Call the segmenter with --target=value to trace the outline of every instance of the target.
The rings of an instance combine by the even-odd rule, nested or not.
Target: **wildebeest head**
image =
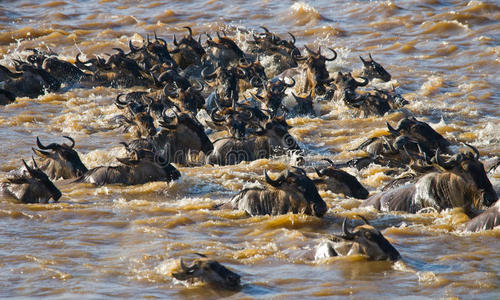
[[[284,190],[292,194],[298,194],[307,201],[312,214],[318,217],[322,217],[327,211],[327,206],[326,204],[319,194],[314,182],[308,177],[303,169],[294,167],[294,171],[287,170],[281,173],[279,177],[275,180],[273,180],[267,175],[267,171],[265,171],[265,179],[268,184],[278,189]]]
[[[363,76],[369,79],[375,78],[379,78],[385,82],[387,82],[391,80],[391,76],[380,64],[373,60],[373,59],[370,52],[369,56],[369,60],[365,60],[360,56],[361,61],[363,62],[363,66],[362,75]]]
[[[363,80],[362,82],[355,80],[351,73],[346,73],[338,72],[333,81],[336,87],[337,91],[343,91],[354,92],[357,87],[362,87],[367,85],[368,83],[368,79],[366,78],[360,77],[364,79]]]
[[[328,189],[336,193],[342,193],[346,196],[351,196],[360,199],[366,199],[369,193],[354,176],[344,171],[335,168],[334,163],[329,159],[324,159],[332,165],[321,170],[317,169],[316,170],[317,175],[321,178],[313,181],[317,184],[326,184]]]
[[[178,43],[176,36],[174,34],[174,38],[173,42],[176,48],[170,51],[174,60],[181,69],[185,69],[189,66],[195,64],[200,64],[202,58],[206,53],[201,43],[201,34],[197,42],[193,37],[191,27],[185,27],[189,32],[189,34],[184,36]]]
[[[379,231],[369,224],[365,218],[361,217],[365,224],[355,227],[352,231],[347,228],[347,218],[344,219],[342,226],[343,235],[334,237],[334,243],[342,243],[334,248],[338,255],[344,256],[345,255],[359,254],[366,255],[371,260],[386,260],[395,261],[400,258],[400,254],[384,236]]]
[[[296,95],[292,91],[292,96],[293,96],[297,103],[296,107],[294,107],[294,112],[298,114],[310,114],[314,116],[315,112],[313,108],[313,104],[312,91],[310,91],[308,95],[305,97],[300,97]]]
[[[313,93],[324,94],[326,90],[324,86],[326,84],[328,84],[334,80],[334,79],[329,78],[329,73],[326,67],[326,61],[332,61],[336,59],[337,55],[336,51],[332,48],[328,49],[333,53],[333,57],[329,58],[321,54],[321,46],[318,50],[318,53],[312,50],[305,46],[306,51],[309,53],[309,57],[303,57],[293,56],[297,60],[305,60],[307,66],[307,70],[306,87],[312,87]],[[305,89],[304,92],[308,92]]]
[[[169,181],[177,180],[181,175],[179,171],[165,158],[161,155],[159,153],[143,149],[139,151],[134,149],[135,150],[130,150],[131,154],[130,157],[122,158],[117,158],[118,161],[124,165],[129,167],[130,177],[132,181],[131,184],[141,183],[151,181],[161,180],[171,182]],[[127,150],[129,149],[125,144]]]
[[[13,194],[21,201],[25,203],[38,203],[47,202],[51,197],[54,201],[58,201],[62,194],[59,190],[42,170],[38,166],[33,158],[33,168],[28,165],[23,159],[22,161],[29,175],[23,175],[18,177],[10,178],[8,180],[10,184],[19,185],[28,184],[20,189],[11,188]]]
[[[492,185],[487,176],[483,165],[479,160],[479,151],[474,147],[468,144],[464,144],[474,152],[474,154],[470,152],[466,153],[460,153],[455,155],[448,160],[444,161],[440,154],[440,149],[438,148],[434,157],[433,160],[437,165],[445,170],[456,174],[464,178],[467,183],[472,183],[475,187],[482,195],[482,203],[487,206],[491,206],[496,201],[498,197]]]
[[[180,264],[181,270],[172,273],[172,276],[178,280],[193,280],[195,279],[227,289],[234,290],[240,288],[240,275],[237,274],[228,269],[217,261],[209,259],[203,255],[199,254],[201,258],[196,259],[191,266],[186,266],[182,258],[180,260]]]
[[[81,70],[72,64],[66,61],[61,60],[56,57],[48,57],[43,61],[42,68],[58,80],[62,82],[74,82],[79,80],[84,74]]]
[[[44,169],[45,171],[51,179],[58,179],[60,178],[65,179],[79,177],[86,173],[88,170],[82,162],[78,154],[74,149],[75,143],[73,139],[68,136],[63,136],[71,142],[71,144],[62,144],[52,143],[46,146],[42,144],[37,136],[37,145],[39,149],[32,148],[35,154],[44,160]]]
[[[270,138],[270,144],[274,147],[280,147],[286,150],[300,150],[300,147],[295,139],[287,130],[291,128],[286,121],[283,115],[279,117],[276,117],[266,122],[265,127],[261,128],[261,130],[256,132],[257,135],[266,136]]]
[[[175,131],[178,137],[183,140],[184,144],[189,145],[189,148],[195,150],[200,149],[206,154],[210,153],[213,149],[213,145],[204,130],[203,126],[195,117],[190,115],[186,113],[178,114],[173,109],[174,117],[167,116],[167,111],[165,110],[163,114],[164,118],[160,123],[161,127],[171,131]]]
[[[226,108],[220,113],[224,116],[218,116],[218,110],[214,109],[211,114],[211,118],[214,123],[218,125],[222,125],[226,128],[230,135],[237,139],[241,139],[245,138],[246,134],[246,129],[248,121],[252,119],[252,114],[247,112],[239,112],[232,108]]]
[[[419,121],[414,117],[404,117],[398,124],[396,129],[392,128],[387,122],[387,126],[390,132],[396,136],[401,135],[406,135],[419,142],[426,147],[433,150],[439,148],[442,152],[447,152],[450,142],[437,132],[430,126],[426,122]],[[435,153],[430,153],[426,151],[429,156],[431,156]]]

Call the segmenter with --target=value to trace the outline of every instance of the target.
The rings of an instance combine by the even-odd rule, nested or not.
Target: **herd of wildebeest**
[[[334,49],[298,49],[294,36],[289,32],[289,39],[282,38],[263,27],[260,33],[247,33],[240,45],[224,33],[212,37],[205,32],[205,42],[194,38],[191,28],[186,27],[188,33],[180,40],[174,37],[171,49],[165,40],[154,35],[139,46],[129,42],[129,50],[114,48],[115,53],[83,60],[78,53],[74,63],[59,59],[57,54],[47,50],[29,49],[32,53],[24,60],[13,60],[15,71],[0,65],[0,104],[12,103],[18,97],[37,97],[45,93],[100,86],[121,87],[143,87],[148,90],[117,95],[114,104],[123,112],[111,120],[116,126],[133,133],[137,139],[122,143],[129,157],[118,158],[119,165],[87,169],[74,148],[75,142],[70,136],[65,136],[69,143],[45,143],[37,137],[32,162],[22,161],[24,166],[1,185],[1,190],[23,203],[48,203],[50,199],[57,201],[62,195],[52,180],[66,179],[98,185],[114,184],[133,185],[154,181],[174,181],[182,176],[175,166],[227,165],[284,155],[296,155],[296,166],[291,166],[273,179],[264,171],[265,182],[261,187],[245,188],[228,201],[213,208],[245,210],[249,215],[307,214],[322,218],[328,209],[317,188],[364,200],[362,207],[372,206],[383,212],[396,211],[416,213],[425,208],[442,209],[461,207],[471,219],[462,226],[465,231],[489,230],[500,224],[500,204],[487,174],[498,166],[498,159],[485,169],[477,149],[471,145],[452,143],[426,123],[409,114],[396,125],[387,124],[387,134],[369,139],[353,150],[365,150],[366,156],[344,162],[335,162],[325,157],[328,165],[319,169],[307,165],[305,152],[290,133],[286,117],[301,115],[316,116],[315,106],[331,101],[342,103],[361,117],[372,115],[383,116],[388,112],[401,109],[407,102],[395,89],[383,90],[371,86],[374,81],[389,82],[392,76],[370,56],[366,58],[360,57],[364,68],[354,76],[352,72],[329,74],[325,62],[336,60],[337,54]],[[316,247],[316,259],[357,254],[367,255],[368,259],[397,261],[401,254],[361,215],[364,224],[350,229],[345,218],[342,227],[342,234],[331,237]],[[240,277],[217,262],[201,255],[188,267],[181,258],[180,270],[171,275],[180,280],[196,279],[230,288],[237,288],[240,284]],[[372,196],[354,176],[340,169],[347,167],[362,169],[372,164],[387,166],[399,170],[391,183]],[[296,99],[293,105],[284,105],[283,99],[290,94]],[[287,89],[294,87],[298,77],[303,84],[287,95]],[[453,153],[450,146],[463,146],[461,153]]]

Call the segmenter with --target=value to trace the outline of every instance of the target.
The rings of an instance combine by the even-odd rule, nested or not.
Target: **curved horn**
[[[267,183],[275,187],[279,187],[281,184],[283,180],[283,178],[281,178],[285,176],[281,175],[277,180],[273,180],[268,176],[267,171],[268,170],[264,170],[265,179]]]
[[[326,175],[322,173],[324,173],[323,170],[319,170],[319,169],[315,167],[316,168],[314,168],[318,176],[321,177],[325,176]]]
[[[183,28],[187,29],[189,33],[189,37],[192,38],[192,29],[188,26],[184,26]]]
[[[40,141],[38,135],[37,138],[37,145],[40,149],[45,150],[52,150],[56,148],[57,144],[53,143],[49,144],[48,146],[44,146]]]
[[[334,166],[335,168],[335,165],[333,161],[331,159],[327,158],[323,158],[322,160],[326,161],[332,165],[330,166]]]
[[[130,103],[126,102],[120,101],[120,97],[123,96],[125,96],[125,94],[118,94],[115,100],[115,102],[114,102],[117,107],[121,109],[128,105]]]
[[[284,78],[283,82],[286,87],[290,87],[290,88],[294,86],[296,82],[295,81],[292,77],[288,77]],[[289,78],[293,81],[291,82],[293,83],[287,84],[285,80],[287,79],[285,78]]]
[[[397,135],[399,135],[399,132],[395,129],[386,121],[386,125],[390,133]]]
[[[219,71],[220,67],[219,67],[213,72],[209,74],[207,74],[207,69],[210,67],[206,67],[202,70],[201,74],[203,78],[207,79],[211,79],[216,76],[217,72]]]
[[[218,109],[213,109],[210,115],[210,116],[213,121],[217,123],[221,123],[225,121],[225,118],[223,117],[218,117],[216,116],[217,110]]]
[[[345,217],[342,224],[342,230],[344,234],[347,239],[351,239],[354,238],[354,235],[348,230],[347,225],[347,217]]]
[[[175,33],[174,35],[173,42],[175,46],[179,46],[179,42],[178,44]]]
[[[142,48],[136,47],[132,44],[132,40],[129,40],[129,47],[131,52],[134,53],[140,50]]]
[[[23,158],[22,161],[25,167],[30,174],[32,174],[34,171],[35,170],[30,167],[28,165]]]
[[[471,145],[464,142],[463,144],[468,147],[472,149],[473,150],[475,154],[474,158],[477,160],[479,160],[480,156],[478,149]]]
[[[357,214],[356,216],[360,218],[366,225],[370,225],[371,227],[371,224],[369,222],[364,216]]]
[[[360,82],[356,80],[355,81],[357,86],[360,87],[366,86],[369,82],[369,80],[365,77],[359,77],[365,81],[361,82]]]
[[[328,61],[332,61],[336,59],[337,57],[337,52],[332,48],[328,48],[329,50],[333,52],[334,56],[331,58],[326,58],[325,56],[325,60]]]
[[[314,55],[315,56],[317,56],[320,55],[309,48],[305,45],[304,46],[307,52]]]
[[[436,163],[440,166],[446,169],[450,169],[454,167],[455,164],[453,162],[451,158],[450,161],[446,161],[446,162],[441,159],[440,154],[440,148],[437,148],[434,158]]]
[[[359,56],[359,57],[364,65],[367,65],[368,63],[368,62],[364,60],[362,56]]]
[[[295,45],[296,39],[294,35],[292,33],[288,32],[288,33],[291,37],[292,39],[292,43],[291,41],[292,45]]]
[[[69,140],[69,142],[70,140],[72,144],[70,145],[64,144],[67,146],[71,148],[72,149],[74,148],[75,144],[75,143],[74,139],[68,136],[62,136],[65,138]]]
[[[261,28],[266,32],[264,33],[270,33],[270,32],[267,28],[263,26],[258,26]]]
[[[180,265],[182,270],[186,272],[191,272],[191,268],[186,266],[184,263],[183,258],[181,258],[180,261]]]

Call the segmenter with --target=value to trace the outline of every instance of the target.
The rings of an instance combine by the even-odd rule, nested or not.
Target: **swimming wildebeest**
[[[369,260],[386,260],[395,261],[400,258],[400,254],[384,236],[368,222],[365,218],[361,217],[365,224],[355,227],[352,231],[347,228],[347,218],[344,219],[342,226],[343,235],[335,235],[329,240],[321,242],[317,247],[315,257],[316,260],[323,259],[335,256],[345,256],[359,254],[367,256]]]
[[[320,179],[313,179],[314,183],[321,189],[329,190],[335,193],[341,193],[348,197],[352,197],[360,199],[366,199],[369,193],[356,178],[352,175],[342,170],[336,168],[334,163],[329,159],[324,159],[332,165],[320,170],[316,168],[316,172]]]
[[[445,161],[441,156],[439,147],[433,159],[436,166],[442,170],[440,173],[434,172],[427,174],[419,179],[416,183],[407,185],[388,191],[382,192],[367,199],[361,206],[373,206],[378,209],[384,211],[404,211],[412,213],[417,213],[421,208],[432,207],[439,211],[443,209],[457,207],[462,207],[466,213],[473,216],[473,208],[481,205],[490,206],[497,200],[497,195],[491,183],[487,177],[483,164],[479,160],[479,152],[475,147],[465,144],[473,150],[474,154],[470,152],[457,154]]]
[[[5,193],[14,197],[24,203],[48,203],[50,198],[57,202],[62,195],[60,191],[43,171],[39,169],[34,159],[33,160],[33,168],[29,166],[24,160],[22,160],[28,174],[27,175],[24,171],[22,175],[17,175],[11,178],[7,178],[7,182],[2,183],[0,186],[0,190]]]
[[[33,148],[34,153],[41,158],[41,169],[53,180],[75,178],[81,176],[87,172],[88,170],[81,160],[77,152],[73,149],[75,145],[75,141],[70,136],[63,136],[71,142],[71,144],[65,144],[52,143],[48,145],[43,145],[37,136],[37,145],[39,149]]]
[[[237,274],[228,269],[217,261],[209,259],[204,255],[196,253],[200,258],[195,259],[191,266],[186,266],[182,257],[180,260],[180,264],[181,270],[172,273],[172,276],[178,280],[182,280],[183,281],[188,280],[192,281],[197,280],[215,285],[217,287],[231,290],[240,289],[240,275]]]
[[[245,189],[237,194],[228,202],[219,207],[224,208],[243,210],[252,216],[257,215],[277,215],[290,213],[301,213],[321,217],[327,212],[327,205],[318,193],[317,189],[312,180],[308,178],[304,170],[296,167],[293,171],[289,170],[283,171],[277,179],[273,180],[267,175],[267,171],[264,172],[267,185],[262,188],[251,188]]]
[[[492,229],[500,224],[500,200],[497,200],[496,203],[489,208],[485,211],[464,224],[463,227],[464,231],[476,232],[486,230]]]

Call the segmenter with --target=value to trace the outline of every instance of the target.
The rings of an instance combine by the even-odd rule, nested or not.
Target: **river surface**
[[[224,167],[212,166],[181,168],[182,178],[170,184],[158,182],[135,186],[104,186],[58,183],[63,195],[58,204],[17,204],[8,197],[0,198],[0,298],[47,297],[51,299],[159,298],[204,299],[224,297],[254,299],[291,299],[343,297],[357,299],[416,297],[431,298],[496,299],[500,298],[500,229],[469,235],[457,228],[469,218],[459,209],[416,214],[384,213],[357,208],[363,202],[326,191],[319,192],[330,208],[324,218],[296,215],[247,217],[243,212],[211,209],[213,205],[226,201],[243,188],[262,183],[264,168],[275,174],[287,167],[291,159],[285,157]],[[174,35],[185,35],[184,26],[191,26],[195,34],[224,30],[242,42],[246,32],[257,31],[262,24],[285,39],[289,30],[295,35],[299,46],[334,47],[340,56],[328,65],[329,72],[358,70],[362,66],[359,56],[367,57],[369,53],[391,73],[393,80],[381,87],[395,86],[410,103],[405,108],[454,143],[467,142],[478,148],[484,160],[500,155],[500,3],[495,1],[421,0],[381,1],[173,1],[75,1],[19,1],[0,2],[0,64],[12,67],[14,58],[26,58],[28,48],[49,48],[72,63],[80,51],[89,59],[96,54],[113,53],[112,47],[126,48],[130,39],[138,46],[147,35],[155,32],[170,43]],[[88,168],[116,163],[115,158],[126,155],[119,143],[133,138],[108,123],[120,111],[112,104],[116,95],[130,90],[100,87],[45,94],[35,99],[19,98],[12,104],[0,108],[0,179],[21,165],[21,158],[29,159],[37,135],[43,142],[62,141],[61,135],[71,135],[76,141],[76,148]],[[380,117],[358,118],[342,104],[322,103],[315,106],[320,116],[290,118],[291,133],[308,153],[305,160],[318,162],[323,156],[341,162],[361,154],[352,150],[367,138],[384,134],[386,120],[394,126],[405,114],[403,110]],[[396,263],[367,261],[361,257],[342,257],[316,263],[311,254],[321,235],[340,231],[342,217],[356,218],[356,213],[365,216],[392,242],[402,255],[402,260]],[[226,292],[199,284],[184,284],[170,277],[180,258],[193,259],[195,252],[203,253],[221,262],[242,276],[242,289],[237,292]],[[392,179],[387,168],[373,165],[361,171],[347,168],[373,195]],[[488,175],[496,191],[500,194],[500,167]]]

